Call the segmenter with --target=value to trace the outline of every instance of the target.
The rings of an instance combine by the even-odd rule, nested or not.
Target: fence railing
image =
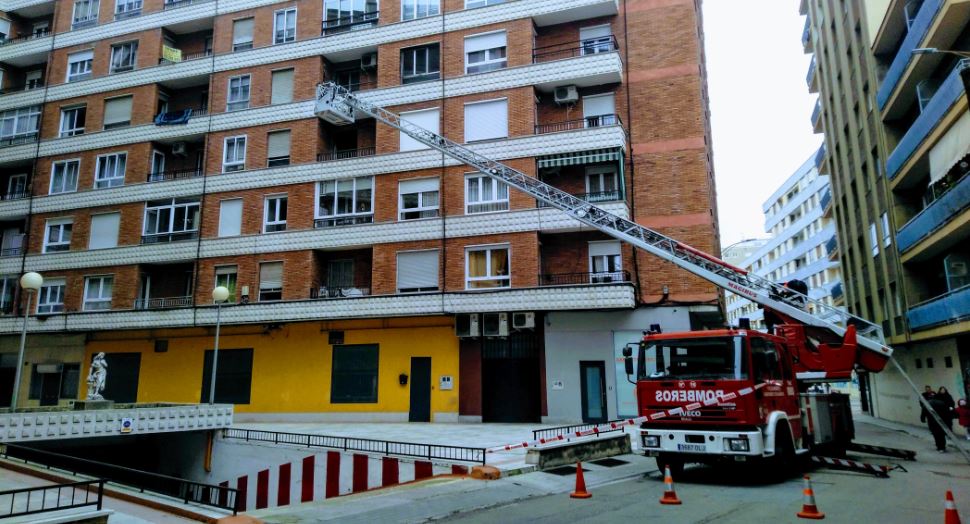
[[[358,30],[377,25],[379,18],[379,11],[371,12],[355,12],[350,15],[329,19],[322,20],[322,35],[326,35],[346,31]]]
[[[2,195],[2,200],[17,200],[27,198],[30,194],[29,190],[24,189],[24,190],[9,192]]]
[[[371,289],[368,287],[337,287],[333,288],[323,287],[310,289],[310,299],[348,298],[371,296]]]
[[[165,233],[161,234],[143,235],[141,239],[141,244],[149,244],[164,243],[198,239],[199,231],[185,231],[187,232]]]
[[[569,42],[536,48],[533,49],[533,63],[538,63],[558,60],[562,59],[617,51],[618,47],[615,35],[601,37]]]
[[[587,202],[593,203],[610,202],[624,200],[620,190],[618,190],[604,191],[599,192],[574,194],[572,195]],[[552,207],[552,206],[543,201],[537,201],[537,207],[541,208]]]
[[[30,91],[31,90],[42,88],[44,87],[44,80],[34,80],[29,83],[13,85],[9,85],[4,88],[0,88],[0,95],[8,94],[16,92]]]
[[[543,274],[539,274],[539,286],[576,285],[601,284],[616,283],[627,283],[631,282],[630,273],[625,271],[603,272],[571,273]]]
[[[617,125],[622,127],[622,122],[618,114],[606,114],[558,122],[536,125],[534,129],[536,135],[542,134],[582,129]]]
[[[104,485],[104,479],[92,480],[19,489],[0,491],[0,519],[94,506],[99,512],[102,508]]]
[[[102,462],[7,443],[0,455],[8,459],[16,459],[42,465],[50,469],[59,469],[75,475],[80,474],[91,476],[133,488],[143,492],[149,492],[177,498],[187,504],[194,503],[237,513],[238,490],[226,486],[212,485]]]
[[[223,429],[223,437],[227,439],[236,439],[259,442],[268,442],[312,448],[324,448],[348,451],[356,451],[380,455],[485,464],[486,450],[481,448],[377,440],[360,438],[309,434],[303,434],[233,428]]]
[[[376,147],[367,147],[350,150],[340,150],[327,153],[322,153],[317,155],[317,161],[321,162],[348,159],[376,155]]]
[[[180,296],[178,297],[163,297],[144,299],[136,299],[135,304],[135,309],[143,310],[144,309],[157,309],[192,306],[192,296]]]
[[[37,131],[12,137],[0,138],[0,147],[5,147],[32,143],[37,141],[39,134]]]
[[[539,429],[532,431],[533,435],[533,440],[555,438],[561,436],[567,437],[574,434],[579,431],[590,430],[600,425],[607,424],[614,422],[620,422],[620,419],[598,423],[588,423]],[[603,430],[594,433],[595,436],[599,436],[599,434],[620,431],[624,429],[620,427]]]
[[[147,182],[158,182],[183,179],[198,177],[202,175],[201,169],[195,168],[185,169],[162,171],[164,172],[149,173],[147,176]]]
[[[17,43],[29,40],[45,37],[50,35],[50,29],[46,29],[37,32],[24,35],[13,38],[6,38],[0,39],[0,46],[3,46]]]

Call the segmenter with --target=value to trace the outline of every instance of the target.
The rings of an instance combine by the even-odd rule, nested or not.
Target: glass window
[[[229,290],[229,296],[226,302],[234,303],[236,299],[237,279],[238,269],[236,265],[229,265],[225,266],[215,266],[215,287],[223,286]]]
[[[93,54],[93,50],[87,50],[68,55],[68,64],[66,82],[78,81],[90,78],[92,72]]]
[[[507,211],[509,207],[509,193],[507,184],[482,174],[472,174],[466,176],[466,214],[470,214],[501,211]]]
[[[436,43],[428,45],[404,49],[401,50],[401,80],[403,84],[406,84],[431,80],[436,80],[440,78],[440,45]]]
[[[500,4],[505,2],[507,0],[466,0],[465,5],[466,8],[474,8],[487,6]]]
[[[378,399],[377,393],[378,387],[379,345],[333,345],[333,353],[330,403],[376,403]]]
[[[111,53],[110,72],[115,73],[133,70],[136,65],[136,61],[138,46],[138,41],[114,45],[111,48]]]
[[[64,363],[62,366],[59,397],[62,399],[76,399],[79,393],[80,375],[80,363]]]
[[[224,147],[223,172],[241,171],[245,169],[246,147],[246,136],[239,136],[237,137],[229,137],[225,138]]]
[[[402,20],[410,20],[440,14],[440,0],[402,0],[401,8],[402,10]]]
[[[83,311],[104,310],[110,309],[112,296],[113,280],[113,276],[95,276],[85,278],[84,301],[82,307]]]
[[[439,216],[439,179],[435,178],[406,180],[400,182],[399,191],[399,214],[400,220],[408,220],[424,218],[433,218]]]
[[[765,339],[758,337],[748,337],[751,354],[751,365],[753,377],[756,383],[763,382],[770,380],[782,380],[781,358],[773,344],[768,344]]]
[[[373,219],[373,177],[361,177],[352,179],[320,182],[317,188],[317,202],[315,227],[327,227],[366,223],[371,223]]]
[[[73,10],[72,29],[93,25],[97,24],[99,9],[99,0],[75,0]]]
[[[329,33],[369,27],[375,24],[378,18],[378,0],[324,0],[324,17],[323,28],[325,33]]]
[[[250,103],[250,89],[251,75],[246,74],[230,78],[228,84],[227,111],[233,111],[248,108]]]
[[[59,137],[65,137],[79,135],[84,133],[84,129],[86,117],[86,106],[77,106],[61,109],[61,115],[60,130]]]
[[[602,25],[598,26],[580,28],[580,37],[583,55],[595,54],[599,53],[610,52],[614,50],[612,33],[610,25]]]
[[[115,20],[139,15],[141,13],[143,1],[141,0],[116,0]]]
[[[296,34],[296,26],[297,8],[290,8],[288,9],[276,11],[274,15],[274,44],[279,44],[294,41]]]
[[[53,219],[47,221],[45,228],[44,246],[43,253],[66,251],[70,249],[72,234],[73,223],[72,219]]]
[[[264,207],[264,222],[263,233],[283,231],[286,231],[287,203],[287,195],[278,195],[266,197]]]
[[[54,194],[70,192],[76,191],[77,187],[79,167],[80,167],[80,160],[75,159],[63,161],[54,162],[52,166],[51,182],[49,193]]]
[[[200,204],[198,200],[191,198],[175,198],[148,202],[146,206],[142,243],[149,243],[166,242],[191,239],[197,236],[199,224]]]
[[[500,69],[507,67],[506,46],[506,31],[485,34],[466,37],[464,42],[466,58],[465,63],[465,70],[466,74],[480,73]]]
[[[593,283],[605,283],[617,281],[622,281],[623,277],[620,273],[622,269],[621,247],[619,242],[615,241],[605,241],[601,242],[589,242],[589,266],[591,275],[589,280]]]
[[[478,247],[466,249],[466,289],[484,289],[510,287],[509,247],[505,246],[498,247]]]
[[[66,285],[65,279],[61,278],[51,278],[44,281],[38,295],[37,313],[39,314],[63,312],[64,307],[64,293]]]
[[[124,184],[127,155],[126,153],[117,153],[113,154],[98,156],[96,168],[94,188],[97,189],[120,186]]]
[[[616,167],[612,165],[606,166],[590,166],[586,168],[586,200],[593,203],[597,202],[614,201],[620,199],[620,192],[618,186],[618,179]]]
[[[32,106],[28,107],[7,110],[0,113],[0,142],[19,143],[36,137],[39,129],[40,106]]]

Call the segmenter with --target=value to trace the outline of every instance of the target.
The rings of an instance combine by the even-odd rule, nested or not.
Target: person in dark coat
[[[949,413],[950,422],[947,427],[952,431],[952,421],[955,415],[955,410],[956,406],[953,397],[949,394],[947,389],[941,386],[936,393],[934,397],[944,402]]]
[[[929,385],[924,385],[924,392],[920,395],[927,401],[931,399],[936,394]],[[920,421],[925,423],[928,417],[926,409],[922,402],[920,402]]]
[[[925,420],[932,435],[938,452],[943,453],[946,449],[946,434],[943,426],[936,422],[936,418],[927,413]],[[947,427],[952,423],[952,416],[951,412],[943,401],[935,396],[927,401],[933,410]]]

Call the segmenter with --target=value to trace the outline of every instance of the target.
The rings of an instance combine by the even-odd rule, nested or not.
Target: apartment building
[[[26,405],[63,403],[84,393],[87,364],[95,353],[106,352],[109,374],[105,397],[121,402],[207,402],[217,310],[222,323],[215,400],[237,404],[236,416],[273,420],[550,421],[605,420],[636,406],[615,357],[651,323],[681,330],[720,322],[719,291],[711,285],[625,246],[367,117],[339,127],[314,115],[316,84],[333,80],[366,99],[533,176],[717,255],[719,249],[699,1],[587,0],[12,0],[4,3],[0,154],[3,305],[0,382],[9,384],[28,294],[18,290],[18,275],[37,270],[46,280],[27,311],[28,349],[21,397]],[[210,294],[217,285],[230,289],[229,303],[216,308]]]
[[[776,282],[800,280],[807,284],[810,298],[824,305],[835,307],[841,292],[841,276],[838,258],[831,245],[836,243],[836,227],[829,212],[831,199],[829,176],[818,174],[814,153],[764,202],[762,207],[765,217],[765,232],[770,236],[766,242],[762,242],[736,265],[755,274]],[[736,326],[741,318],[747,318],[754,329],[765,329],[761,306],[730,292],[727,296],[727,315],[729,323]],[[809,304],[815,314],[826,316],[834,314],[831,310],[814,311],[815,304]]]

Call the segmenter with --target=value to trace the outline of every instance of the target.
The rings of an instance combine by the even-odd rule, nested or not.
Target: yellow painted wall
[[[398,377],[402,373],[410,374],[411,356],[432,357],[431,412],[458,414],[458,343],[450,318],[418,318],[341,324],[345,344],[375,344],[379,345],[378,402],[362,404],[330,404],[332,353],[326,323],[286,323],[279,329],[265,331],[262,327],[224,328],[220,338],[220,349],[253,348],[253,373],[250,405],[237,405],[236,412],[390,412],[405,413],[409,411],[409,386],[400,386]],[[92,354],[99,352],[138,352],[142,353],[137,402],[174,402],[197,403],[201,398],[204,351],[213,347],[213,337],[202,329],[130,333],[114,333],[95,337],[87,343],[84,376]],[[438,383],[440,375],[452,375],[454,383],[453,391],[438,391]],[[155,338],[168,340],[168,352],[154,353]]]

